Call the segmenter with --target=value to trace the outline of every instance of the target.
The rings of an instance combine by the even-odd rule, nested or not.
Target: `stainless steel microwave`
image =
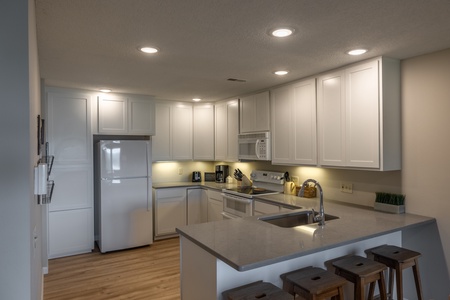
[[[239,147],[238,158],[242,160],[256,160],[271,161],[271,151],[270,132],[260,132],[256,133],[240,134],[238,136],[238,145]]]

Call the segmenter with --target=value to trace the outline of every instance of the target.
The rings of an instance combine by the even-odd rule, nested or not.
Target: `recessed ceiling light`
[[[149,54],[153,54],[158,52],[159,50],[157,48],[153,47],[141,47],[138,49],[142,52]]]
[[[270,34],[275,37],[286,37],[292,35],[294,33],[294,29],[290,28],[276,28],[278,29],[271,30]]]
[[[289,73],[289,71],[285,70],[281,70],[273,72],[276,76],[277,75],[281,76],[285,75]]]
[[[367,52],[367,49],[356,49],[346,52],[350,55],[361,55]]]
[[[198,102],[202,100],[199,98],[193,98],[192,100],[196,102]]]
[[[112,91],[111,89],[100,89],[99,91],[104,93],[108,93]]]

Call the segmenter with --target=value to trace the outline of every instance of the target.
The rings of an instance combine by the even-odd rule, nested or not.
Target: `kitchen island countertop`
[[[339,219],[328,221],[324,227],[313,224],[290,228],[283,228],[258,220],[259,216],[197,224],[176,228],[179,234],[238,271],[246,271],[310,254],[403,230],[436,222],[434,218],[411,214],[391,214],[375,211],[369,207],[361,207],[336,201],[325,199],[324,203],[325,213],[338,216]],[[283,194],[260,196],[256,200],[282,204],[286,206],[303,207],[299,210],[312,209],[319,211],[318,199],[309,199]],[[285,214],[285,212],[276,214]]]

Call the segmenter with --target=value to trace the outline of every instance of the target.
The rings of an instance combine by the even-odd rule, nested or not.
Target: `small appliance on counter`
[[[194,171],[192,174],[192,182],[201,182],[201,172],[199,171]]]
[[[215,176],[215,172],[204,172],[204,181],[207,182],[215,182],[216,178]]]
[[[225,183],[227,178],[229,174],[229,166],[227,165],[216,165],[215,168],[216,183]]]

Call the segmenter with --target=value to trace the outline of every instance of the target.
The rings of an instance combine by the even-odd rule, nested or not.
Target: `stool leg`
[[[364,290],[364,286],[360,280],[357,280],[357,283],[356,281],[354,291],[355,299],[353,300],[364,300],[365,298]]]
[[[421,284],[419,269],[418,263],[418,259],[415,259],[415,265],[412,266],[415,282],[416,290],[418,298],[418,300],[422,300],[423,298]]]
[[[380,272],[380,280],[379,278],[378,283],[380,294],[380,299],[383,300],[387,300],[386,287],[384,277],[384,272]]]
[[[388,291],[389,295],[389,299],[393,299],[393,274],[394,276],[393,272],[393,268],[389,268],[389,289]]]
[[[344,300],[344,297],[343,288],[341,285],[338,289],[339,294],[338,299],[339,300]]]
[[[396,266],[396,283],[397,295],[397,299],[403,299],[403,289],[402,285],[403,279],[403,271],[399,265],[397,263]]]
[[[373,300],[374,293],[375,283],[376,282],[371,282],[369,287],[369,291],[368,300]]]

